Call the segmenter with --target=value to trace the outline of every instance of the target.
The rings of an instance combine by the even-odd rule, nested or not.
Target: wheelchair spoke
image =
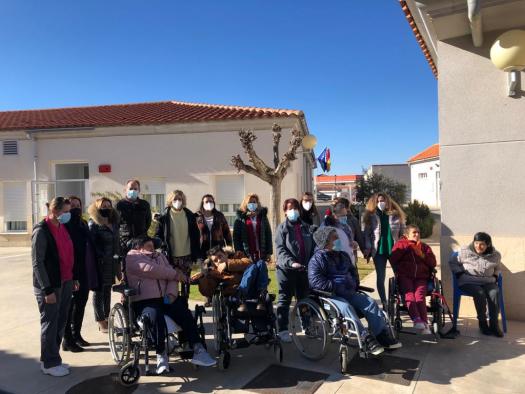
[[[299,301],[294,308],[292,312],[291,331],[293,341],[297,348],[306,358],[313,359],[319,359],[323,357],[327,351],[328,339],[328,327],[329,323],[325,318],[319,306],[309,301]]]

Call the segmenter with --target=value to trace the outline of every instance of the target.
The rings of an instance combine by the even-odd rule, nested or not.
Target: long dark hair
[[[301,198],[299,209],[301,218],[304,218],[309,216],[312,217],[318,215],[318,213],[317,208],[315,204],[315,200],[313,194],[309,192],[304,192],[302,197]],[[312,199],[312,206],[310,210],[308,211],[305,210],[302,205],[302,200],[303,202],[304,197],[311,197]]]
[[[209,198],[211,198],[212,199],[214,204],[214,208],[212,211],[212,212],[216,211],[216,204],[214,196],[210,194],[205,194],[201,199],[201,201],[199,210],[202,214],[205,210],[204,209],[204,199]]]

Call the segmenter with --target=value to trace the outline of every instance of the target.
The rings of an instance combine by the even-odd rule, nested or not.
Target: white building
[[[233,222],[235,212],[247,192],[258,193],[264,205],[270,207],[270,186],[254,176],[237,172],[230,162],[233,155],[239,154],[248,163],[240,143],[238,133],[240,129],[253,129],[258,138],[254,145],[260,157],[268,163],[273,163],[272,125],[277,122],[282,128],[281,155],[286,149],[294,126],[308,135],[308,129],[303,111],[166,102],[57,109],[0,112],[0,138],[3,150],[0,156],[0,244],[27,243],[33,223],[46,214],[45,203],[55,196],[79,195],[87,204],[96,198],[96,193],[114,192],[122,193],[126,179],[135,178],[141,180],[143,196],[158,210],[164,206],[167,193],[175,189],[182,189],[187,195],[189,209],[198,209],[202,195],[209,193],[214,194],[219,209]],[[283,181],[282,198],[298,197],[305,191],[312,191],[314,158],[311,151],[299,153]]]
[[[362,176],[363,175],[328,175],[322,174],[315,177],[315,181],[317,197],[320,201],[324,198],[328,200],[332,200],[338,197],[344,197],[355,203],[356,198],[357,185]]]
[[[439,144],[435,144],[419,153],[408,160],[411,176],[411,200],[417,200],[426,204],[431,208],[436,209],[440,208],[440,172],[439,149]]]
[[[365,177],[369,176],[373,174],[379,174],[391,179],[406,186],[406,199],[408,200],[411,193],[411,183],[410,170],[408,164],[373,164],[366,170]]]

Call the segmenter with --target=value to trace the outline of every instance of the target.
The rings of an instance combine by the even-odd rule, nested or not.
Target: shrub
[[[421,238],[427,238],[432,235],[434,223],[435,221],[432,215],[428,206],[423,203],[421,203],[417,200],[415,200],[408,204],[405,210],[407,217],[407,225],[410,224],[415,225],[419,227],[420,231]]]

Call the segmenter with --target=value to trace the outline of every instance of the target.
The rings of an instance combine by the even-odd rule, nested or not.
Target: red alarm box
[[[110,173],[111,171],[111,165],[109,164],[102,164],[100,165],[99,166],[99,173]]]

